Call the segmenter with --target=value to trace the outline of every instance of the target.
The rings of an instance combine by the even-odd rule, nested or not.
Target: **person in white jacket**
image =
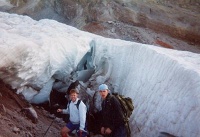
[[[79,137],[85,137],[87,136],[86,125],[86,115],[87,109],[85,104],[81,101],[79,102],[78,93],[79,93],[77,89],[71,89],[70,92],[70,100],[67,106],[67,109],[58,109],[57,112],[60,112],[64,114],[69,114],[69,121],[66,125],[66,126],[61,129],[61,136],[64,137],[68,137],[68,133],[70,133],[74,130],[77,130],[78,132]],[[77,105],[78,101],[79,103],[81,104]]]

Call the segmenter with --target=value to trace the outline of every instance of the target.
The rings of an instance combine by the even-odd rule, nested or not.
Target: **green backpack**
[[[113,95],[118,99],[120,103],[124,114],[126,118],[130,118],[131,114],[133,113],[134,107],[132,99],[130,97],[126,97],[122,95],[120,95],[117,93],[112,93],[112,95]]]
[[[125,124],[128,134],[129,137],[131,136],[131,131],[129,125],[129,119],[132,113],[133,113],[134,107],[132,99],[130,97],[126,97],[122,95],[120,95],[117,93],[112,93],[113,97],[114,95],[116,99],[117,98],[121,105],[123,113],[123,117]]]

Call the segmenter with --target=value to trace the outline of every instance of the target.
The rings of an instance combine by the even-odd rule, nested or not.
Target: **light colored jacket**
[[[72,102],[71,100],[70,104],[67,105],[67,109],[63,109],[62,113],[65,114],[69,114],[70,116],[70,118],[69,118],[73,125],[74,124],[79,124],[80,122],[80,125],[79,129],[85,131],[84,128],[85,128],[86,116],[87,109],[85,104],[81,101],[79,105],[79,108],[77,108],[77,105],[76,105],[79,99],[78,97],[75,102]]]

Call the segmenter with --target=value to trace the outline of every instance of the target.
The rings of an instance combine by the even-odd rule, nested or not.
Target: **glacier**
[[[87,91],[87,93],[92,95],[98,89],[98,85],[102,83],[107,83],[112,91],[131,97],[134,101],[135,109],[130,119],[130,125],[133,137],[153,137],[158,136],[160,132],[166,132],[177,136],[186,137],[195,137],[200,136],[200,68],[200,55],[192,52],[169,49],[117,39],[112,39],[103,37],[79,30],[73,27],[51,20],[45,19],[36,21],[27,16],[0,12],[0,79],[11,86],[19,94],[23,94],[29,102],[37,104],[47,101],[52,88],[56,88],[62,92],[75,80],[79,79]]]

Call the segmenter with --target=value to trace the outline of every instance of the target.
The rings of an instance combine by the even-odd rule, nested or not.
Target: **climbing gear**
[[[49,129],[53,123],[56,118],[56,116],[52,121],[48,128],[44,134],[44,136],[42,137],[46,137],[45,136],[47,133]]]

